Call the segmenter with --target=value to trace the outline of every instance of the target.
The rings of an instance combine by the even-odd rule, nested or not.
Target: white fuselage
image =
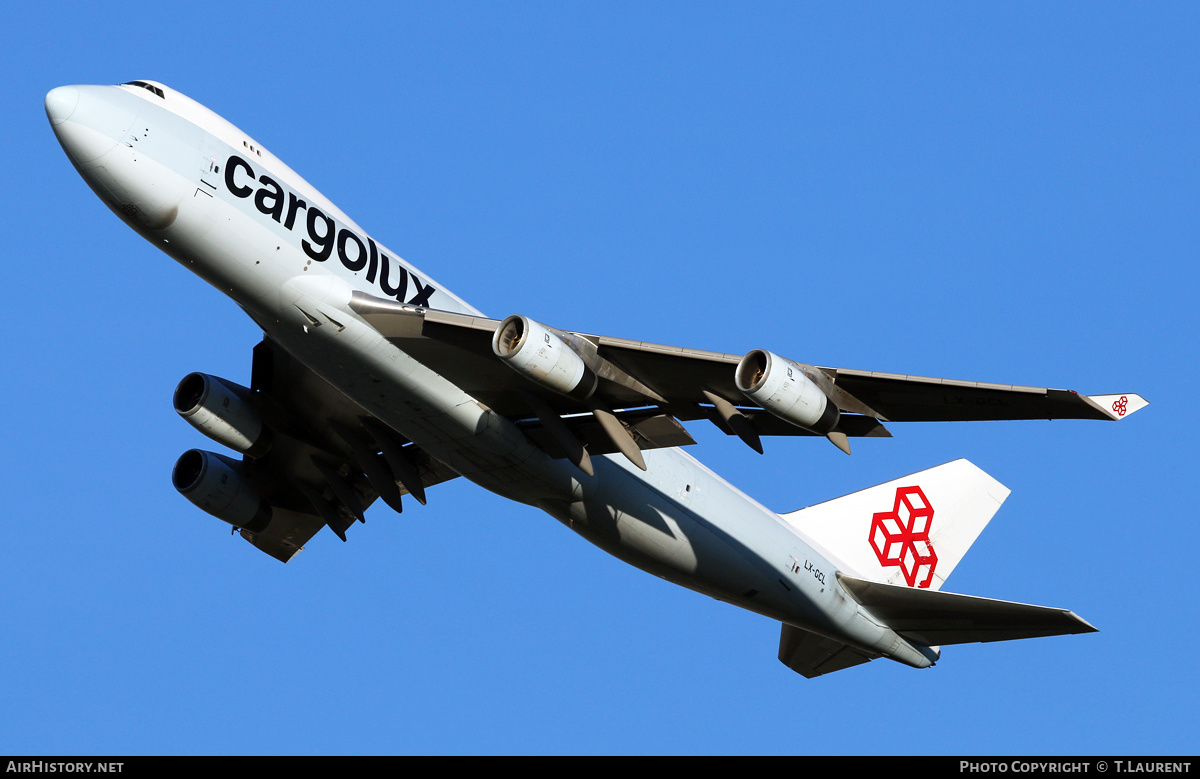
[[[507,498],[540,507],[609,553],[663,578],[776,619],[918,667],[930,665],[931,659],[865,613],[844,591],[832,573],[839,567],[778,517],[677,448],[645,451],[646,473],[618,455],[595,457],[593,477],[535,447],[513,421],[501,416],[388,341],[348,307],[354,290],[418,307],[474,314],[479,312],[377,242],[279,160],[223,118],[167,87],[146,82],[151,88],[136,85],[61,87],[46,96],[47,112],[58,137],[82,177],[115,213],[146,239],[229,296],[278,344],[358,405],[473,482]]]

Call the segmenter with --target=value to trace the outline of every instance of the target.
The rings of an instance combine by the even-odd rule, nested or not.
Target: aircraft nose
[[[76,108],[79,97],[79,90],[73,86],[63,86],[50,90],[45,97],[45,107],[46,113],[52,125],[58,125],[69,118]]]
[[[138,115],[140,99],[116,87],[104,86],[78,85],[59,87],[50,91],[45,98],[46,113],[62,147],[76,164],[85,164],[103,157],[123,138]]]

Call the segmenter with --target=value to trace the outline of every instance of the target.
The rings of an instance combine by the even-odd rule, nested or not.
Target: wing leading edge
[[[585,378],[579,386],[592,386],[591,395],[552,388],[536,376],[509,368],[493,345],[498,329],[510,322],[404,305],[355,292],[350,306],[386,338],[505,417],[522,420],[528,429],[546,429],[545,409],[561,417],[586,414],[595,419],[608,410],[629,427],[630,415],[687,421],[705,419],[761,452],[761,436],[826,435],[848,453],[845,437],[891,437],[883,422],[1048,419],[1120,419],[1148,404],[1136,394],[1088,396],[1065,390],[965,381],[804,365],[758,351],[743,356],[564,331],[541,327],[581,357]],[[745,387],[763,374],[739,376],[756,353],[767,366],[772,356],[788,376],[815,387],[838,413],[809,422],[794,415],[806,399],[782,411],[776,398],[748,392]],[[641,449],[692,444],[681,426],[660,439],[632,435]],[[608,434],[589,437],[586,447],[600,446],[603,451],[621,450]]]

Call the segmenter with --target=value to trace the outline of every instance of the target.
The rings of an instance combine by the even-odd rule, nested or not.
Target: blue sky
[[[12,37],[1,54],[6,164],[3,425],[4,544],[0,545],[0,752],[33,754],[780,753],[813,754],[1196,754],[1196,518],[1198,161],[1200,13],[1189,4],[586,4],[199,4],[195,9],[46,3],[0,13]],[[42,110],[43,93],[59,84],[120,82],[159,79],[213,108],[278,154],[378,239],[492,317],[522,313],[559,327],[730,352],[762,347],[814,364],[1063,388],[1089,393],[1141,392],[1153,405],[1118,424],[1061,421],[893,426],[894,439],[857,442],[851,458],[816,440],[768,441],[764,457],[713,430],[693,425],[694,455],[769,507],[787,511],[963,456],[1014,490],[947,585],[950,591],[1070,608],[1100,628],[1099,634],[947,648],[936,668],[920,672],[884,660],[809,681],[777,662],[778,624],[658,580],[601,553],[551,519],[459,480],[430,490],[429,504],[397,516],[376,505],[346,545],[324,531],[288,566],[262,555],[173,492],[169,469],[184,449],[211,446],[171,411],[174,384],[195,369],[247,383],[255,327],[233,304],[124,227],[87,189],[59,149]]]

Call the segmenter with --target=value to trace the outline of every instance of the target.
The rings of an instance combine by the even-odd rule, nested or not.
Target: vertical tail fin
[[[938,590],[1011,491],[964,458],[781,516],[792,528],[823,551],[848,574],[881,583]]]

